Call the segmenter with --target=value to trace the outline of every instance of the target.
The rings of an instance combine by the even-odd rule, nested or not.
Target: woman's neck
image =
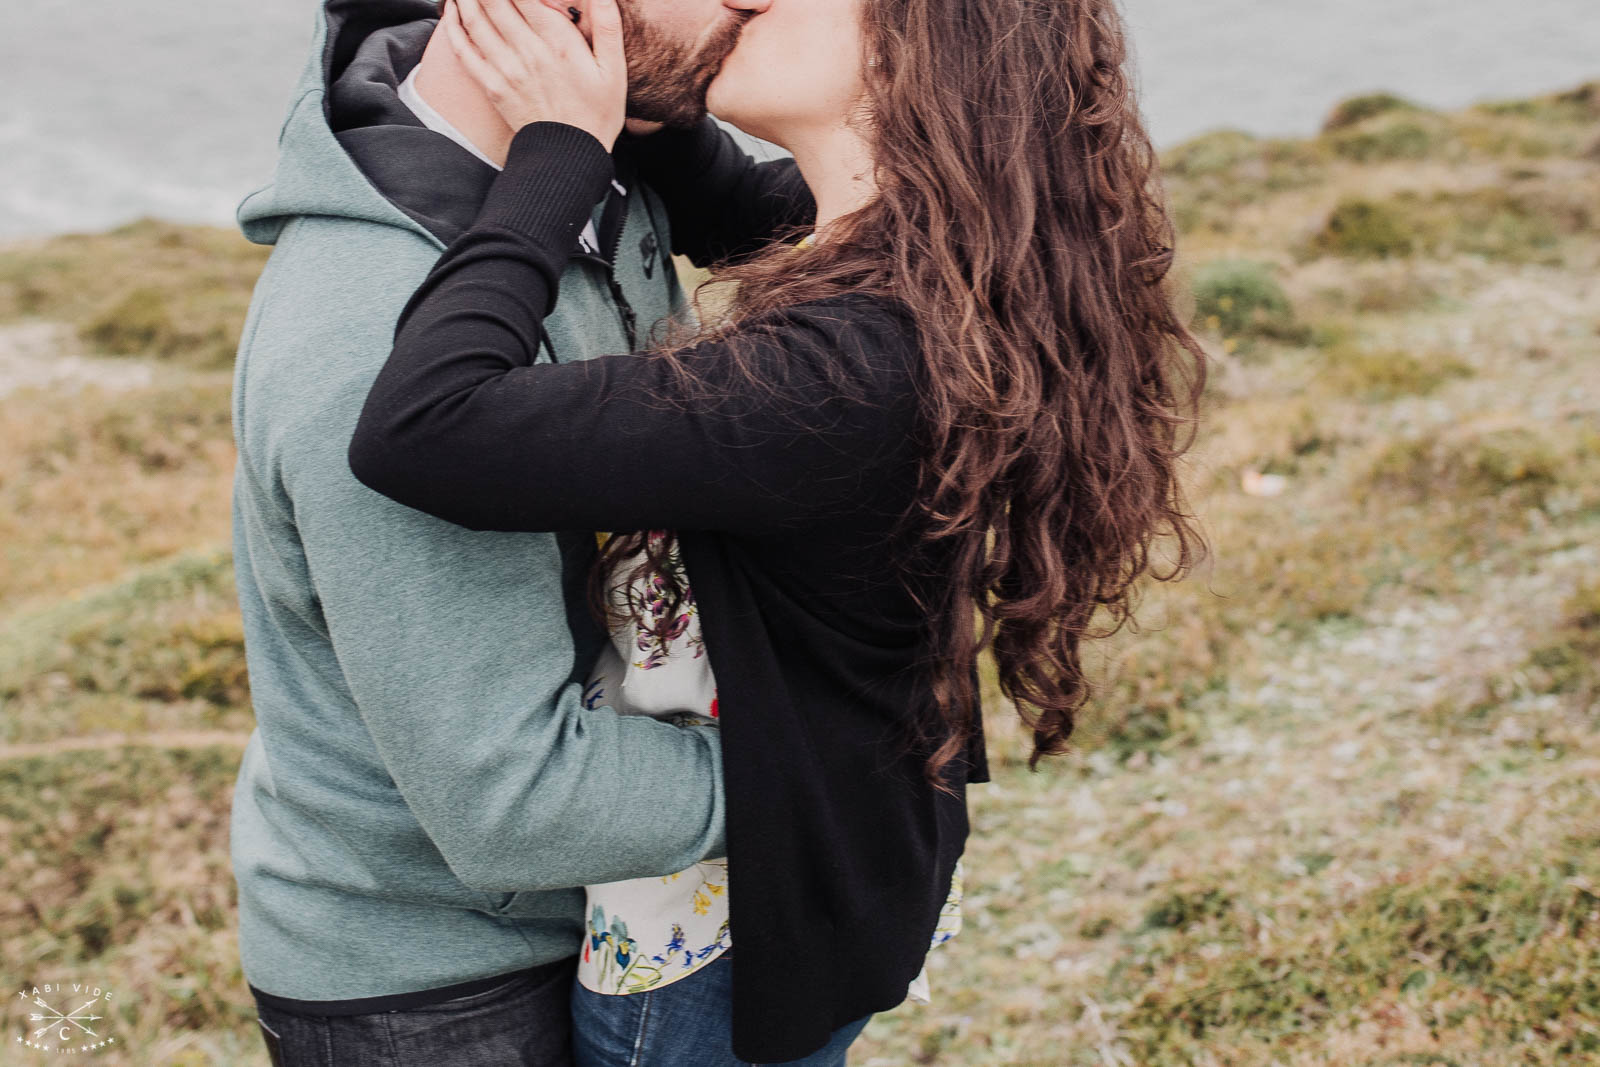
[[[785,146],[792,154],[817,203],[817,231],[820,236],[835,221],[867,204],[877,193],[870,145],[855,129],[843,125],[788,139]]]

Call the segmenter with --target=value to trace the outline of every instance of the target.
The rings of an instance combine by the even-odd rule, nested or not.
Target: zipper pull
[[[619,295],[619,304],[628,341],[630,352],[638,349],[637,332],[637,315],[631,306]]]

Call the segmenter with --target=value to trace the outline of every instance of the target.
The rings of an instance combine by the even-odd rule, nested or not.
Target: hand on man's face
[[[586,0],[526,0],[526,2],[538,2],[551,9],[565,15],[578,25],[585,39],[592,45],[593,41],[591,25],[586,15]],[[525,0],[519,0],[519,4]]]
[[[664,125],[689,126],[705,115],[705,92],[734,46],[747,19],[765,8],[771,0],[619,0],[629,77],[628,132],[641,136],[659,131]],[[538,4],[572,19],[592,45],[588,0],[512,0],[520,10]]]

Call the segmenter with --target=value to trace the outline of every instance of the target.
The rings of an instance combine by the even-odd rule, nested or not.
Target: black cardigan
[[[751,389],[731,371],[729,344],[704,342],[684,355],[705,387],[688,399],[662,360],[626,354],[564,364],[535,363],[541,327],[578,232],[612,179],[612,159],[592,136],[569,126],[542,122],[522,129],[475,225],[450,246],[403,314],[392,356],[373,386],[349,452],[360,481],[406,505],[478,530],[524,531],[676,529],[718,685],[726,794],[733,974],[733,1050],[758,1063],[798,1059],[822,1047],[835,1027],[901,1003],[923,962],[968,831],[964,782],[988,780],[977,707],[974,742],[951,776],[954,796],[935,791],[921,773],[927,745],[906,745],[903,727],[931,707],[932,630],[913,593],[932,598],[941,584],[942,556],[894,530],[914,497],[919,456],[919,354],[914,326],[892,303],[857,297],[793,308],[743,330],[739,342],[768,389]],[[757,166],[711,125],[650,143],[644,163],[671,214],[674,250],[701,262],[753,246],[809,203],[792,164]]]

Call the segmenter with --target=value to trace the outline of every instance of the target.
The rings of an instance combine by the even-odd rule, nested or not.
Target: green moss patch
[[[1600,880],[1600,864],[1592,851],[1577,850],[1510,864],[1485,856],[1458,866],[1411,872],[1348,900],[1319,900],[1305,914],[1257,911],[1219,886],[1175,893],[1156,909],[1130,965],[1113,972],[1116,994],[1129,998],[1130,1010],[1118,1021],[1138,1064],[1191,1063],[1187,1057],[1222,1048],[1291,1051],[1312,1036],[1348,1025],[1386,1003],[1402,1003],[1439,1028],[1452,1028],[1469,1015],[1500,1042],[1534,1040],[1565,1057],[1600,1053],[1600,899],[1590,887]]]
[[[233,231],[142,220],[104,234],[63,236],[0,251],[0,321],[35,317],[65,322],[75,327],[90,349],[106,354],[156,357],[199,367],[224,367],[233,359],[253,286],[268,253]]]
[[[1223,260],[1204,264],[1195,273],[1192,285],[1195,301],[1195,324],[1229,341],[1238,342],[1264,338],[1303,342],[1307,333],[1296,321],[1289,299],[1269,265],[1249,260]]]
[[[252,720],[242,632],[232,580],[231,556],[221,552],[181,557],[102,591],[12,621],[0,633],[0,706],[6,711],[0,741],[35,742],[112,730],[196,728],[249,730]]]
[[[1323,123],[1323,132],[1332,132],[1358,125],[1378,116],[1400,113],[1415,113],[1421,110],[1415,104],[1395,94],[1383,92],[1348,97],[1335,106]]]
[[[1392,258],[1423,254],[1441,258],[1464,254],[1514,262],[1559,263],[1562,241],[1592,230],[1598,208],[1587,199],[1584,188],[1571,188],[1558,183],[1511,191],[1495,187],[1460,192],[1404,193],[1381,200],[1350,198],[1339,202],[1311,242],[1311,251],[1362,258]]]

